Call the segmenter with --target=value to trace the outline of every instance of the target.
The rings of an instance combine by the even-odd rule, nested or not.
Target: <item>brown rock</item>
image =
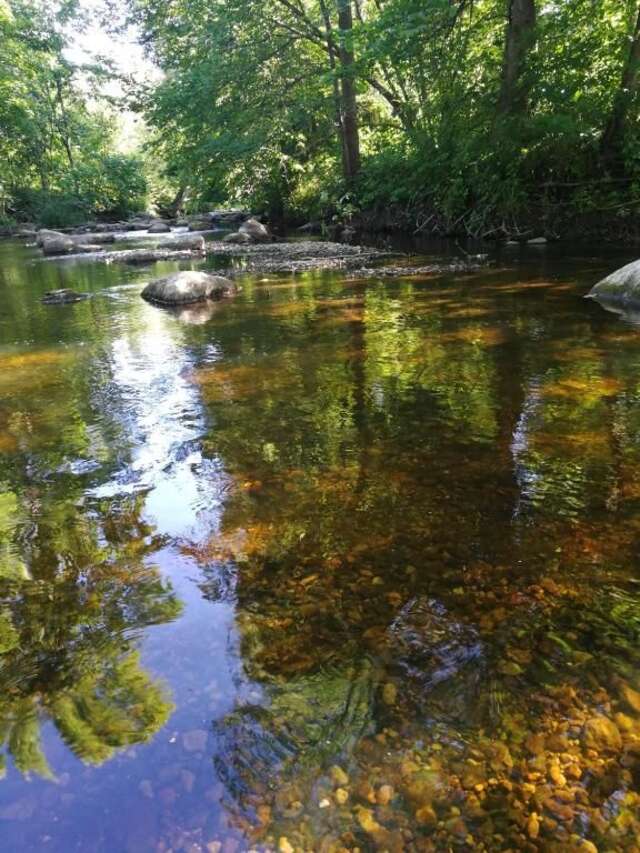
[[[358,810],[357,815],[358,821],[362,829],[369,834],[376,833],[382,829],[381,825],[375,820],[372,810],[361,807]]]
[[[603,751],[614,752],[622,749],[622,741],[619,729],[612,720],[606,717],[594,717],[586,721],[583,732],[582,737],[583,745],[587,748],[599,752]]]
[[[640,693],[632,688],[627,684],[624,683],[620,685],[620,692],[623,699],[632,709],[638,713],[640,713]]]
[[[544,802],[545,808],[552,813],[554,817],[562,821],[571,821],[574,816],[574,812],[573,808],[565,804],[559,802],[550,796]]]
[[[377,803],[381,805],[388,805],[394,796],[394,790],[392,786],[387,784],[383,784],[379,789],[376,796]]]
[[[429,825],[437,823],[437,816],[432,806],[426,805],[419,808],[415,814],[416,821],[423,825]]]
[[[335,785],[340,786],[346,786],[349,782],[349,778],[346,772],[338,765],[333,765],[330,770],[330,775],[332,780]]]

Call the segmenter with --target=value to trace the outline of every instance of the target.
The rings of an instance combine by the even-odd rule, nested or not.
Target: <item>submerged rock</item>
[[[235,295],[238,291],[237,286],[228,279],[203,272],[189,271],[182,271],[151,282],[142,291],[142,297],[148,301],[163,305],[181,305],[225,298]]]
[[[587,298],[592,298],[605,303],[610,303],[623,307],[629,305],[640,306],[640,260],[636,260],[610,274],[595,285],[587,295]]]
[[[391,651],[394,664],[423,694],[440,684],[456,676],[471,662],[481,660],[483,649],[477,630],[472,626],[453,618],[442,604],[434,599],[420,597],[412,600],[402,609],[390,628]]]
[[[196,729],[187,732],[182,735],[182,740],[185,751],[190,752],[201,752],[205,750],[208,738],[208,734],[206,730]]]
[[[66,288],[46,292],[41,300],[45,304],[58,305],[65,304],[69,304],[84,300],[89,298],[90,294],[86,293],[80,293]]]

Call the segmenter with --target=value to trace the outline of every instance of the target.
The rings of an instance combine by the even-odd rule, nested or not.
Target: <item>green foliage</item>
[[[21,772],[50,777],[52,773],[40,745],[40,721],[50,718],[71,750],[85,762],[99,765],[123,747],[149,740],[168,719],[173,709],[166,687],[143,669],[136,645],[140,633],[149,626],[175,620],[183,608],[170,586],[161,580],[157,571],[141,564],[146,552],[157,547],[157,539],[140,519],[141,503],[138,498],[115,508],[107,502],[92,518],[78,513],[73,500],[63,502],[54,497],[44,503],[33,522],[36,541],[29,571],[15,572],[15,565],[2,556],[12,554],[11,541],[23,519],[19,497],[7,489],[0,494],[0,581],[0,744]],[[6,756],[0,752],[0,769],[6,765]],[[59,567],[52,577],[49,566]]]
[[[73,4],[42,4],[35,0],[11,0],[0,17],[0,216],[37,221],[50,226],[72,225],[93,216],[118,217],[145,206],[146,186],[140,161],[136,157],[115,153],[116,126],[112,112],[101,103],[100,87],[108,72],[102,66],[77,68],[65,58],[65,34]]]
[[[620,91],[638,14],[638,0],[602,0],[595,16],[593,0],[537,2],[537,20],[520,85],[526,88],[527,108],[505,114],[499,109],[508,31],[505,2],[494,0],[359,0],[353,3],[354,29],[337,35],[334,4],[318,0],[247,2],[224,0],[203,12],[195,0],[169,8],[159,0],[129,0],[130,13],[167,76],[139,101],[152,130],[150,148],[167,161],[169,173],[191,188],[193,204],[238,200],[293,218],[341,215],[338,202],[346,190],[341,184],[338,86],[335,49],[343,38],[356,57],[352,72],[357,84],[362,166],[355,206],[360,209],[396,207],[414,216],[431,211],[438,222],[452,224],[463,220],[469,229],[481,231],[490,223],[527,219],[552,222],[555,215],[570,218],[578,210],[600,208],[602,182],[614,190],[613,202],[633,198],[632,185],[637,176],[637,82],[626,101],[631,107],[623,127],[623,162],[607,162],[601,144]]]

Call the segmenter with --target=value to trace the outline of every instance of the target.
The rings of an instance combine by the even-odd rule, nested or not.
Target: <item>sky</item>
[[[75,64],[88,64],[93,62],[99,57],[104,57],[112,62],[117,72],[140,79],[157,79],[161,76],[159,69],[145,57],[144,50],[136,38],[137,34],[132,27],[125,34],[115,35],[107,30],[100,21],[100,11],[102,7],[102,0],[80,0],[79,6],[89,24],[81,31],[74,30],[70,34],[70,45],[65,51],[66,58]],[[139,141],[141,129],[141,119],[136,115],[128,111],[122,111],[119,116],[120,120],[120,131],[117,146],[123,152],[133,150]],[[105,94],[116,97],[124,93],[118,81],[112,81],[104,85]]]
[[[132,27],[124,34],[117,36],[107,31],[100,22],[100,10],[103,5],[101,0],[80,0],[79,6],[89,23],[83,32],[73,32],[71,38],[71,46],[65,53],[70,60],[78,63],[91,61],[98,56],[104,56],[114,62],[118,69],[124,73],[146,76],[157,74],[157,70],[145,56],[143,49],[136,39],[137,34]]]

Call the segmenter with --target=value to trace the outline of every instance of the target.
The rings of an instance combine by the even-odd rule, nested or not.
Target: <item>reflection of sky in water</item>
[[[47,849],[65,852],[85,846],[86,839],[95,838],[96,850],[124,850],[162,834],[160,817],[168,799],[176,797],[181,811],[202,800],[206,789],[211,837],[229,834],[221,801],[224,792],[210,759],[215,750],[212,722],[230,712],[240,694],[251,690],[241,672],[232,584],[224,601],[206,600],[200,589],[202,567],[180,550],[180,540],[198,541],[218,528],[228,482],[220,459],[204,459],[199,445],[206,426],[199,389],[188,377],[196,361],[213,364],[219,357],[219,347],[210,340],[192,352],[184,343],[185,329],[175,317],[139,302],[137,285],[115,287],[118,297],[109,299],[111,339],[98,348],[91,398],[94,422],[86,425],[90,440],[87,458],[70,458],[59,467],[58,473],[85,478],[91,483],[78,507],[95,508],[100,518],[103,508],[127,495],[144,494],[143,516],[155,533],[174,541],[147,555],[145,562],[171,584],[184,609],[176,621],[147,627],[135,644],[141,651],[141,664],[151,677],[165,683],[176,706],[165,726],[147,742],[122,750],[98,767],[87,766],[67,747],[56,726],[43,715],[40,730],[44,751],[58,784],[35,777],[27,784],[13,767],[0,787],[0,828],[3,832],[2,850]],[[191,732],[198,749],[183,736]],[[100,448],[109,447],[108,464]],[[199,793],[190,799],[189,790],[194,786]],[[128,794],[122,799],[123,784]]]
[[[109,396],[116,402],[115,413],[124,419],[123,428],[131,445],[129,459],[105,482],[89,490],[88,495],[99,499],[148,490],[146,513],[159,532],[174,537],[194,535],[196,527],[209,530],[217,526],[220,507],[225,488],[225,477],[219,461],[203,460],[198,443],[205,427],[198,389],[186,376],[194,358],[175,340],[176,320],[158,309],[150,309],[144,332],[120,336],[111,343]],[[214,361],[216,350],[211,344],[207,349],[207,361]]]
[[[528,386],[523,407],[512,436],[511,447],[515,477],[519,490],[518,497],[513,512],[513,519],[519,518],[535,497],[536,482],[538,478],[537,473],[527,466],[526,455],[529,448],[529,434],[532,427],[532,423],[541,404],[540,379],[533,376]]]

